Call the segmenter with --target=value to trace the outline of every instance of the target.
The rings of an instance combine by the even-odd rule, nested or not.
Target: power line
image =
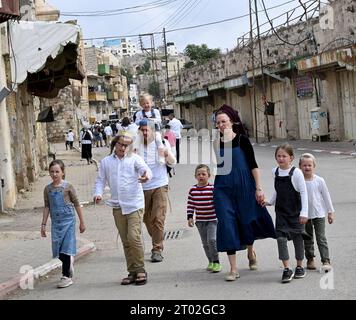
[[[62,12],[61,15],[66,16],[92,17],[103,16],[118,15],[128,13],[132,13],[149,10],[162,6],[164,6],[174,2],[179,1],[180,0],[159,0],[141,5],[134,6],[125,8],[97,11],[75,12]],[[134,10],[135,11],[130,11],[130,10]]]
[[[208,23],[202,24],[186,27],[179,28],[168,30],[166,30],[166,33],[174,32],[183,30],[187,30],[212,25],[218,24],[235,20],[241,19],[249,16],[249,14],[245,14],[238,16],[234,17],[216,21]],[[138,37],[141,35],[139,34],[135,34],[133,35],[129,35],[109,36],[95,37],[82,39],[85,40],[100,40],[121,38]],[[267,11],[284,6],[290,3],[295,2],[295,0],[290,0],[278,5],[274,6],[266,9]],[[162,31],[152,32],[151,34],[162,34]],[[258,11],[261,12],[265,12],[263,11]]]

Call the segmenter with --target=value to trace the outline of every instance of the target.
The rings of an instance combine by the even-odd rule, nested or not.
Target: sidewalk
[[[6,294],[20,287],[32,286],[32,281],[37,279],[60,267],[62,263],[57,259],[52,259],[51,254],[51,239],[49,231],[46,238],[41,238],[39,226],[42,218],[43,200],[43,191],[45,186],[51,181],[48,173],[43,171],[37,181],[32,185],[28,191],[23,191],[19,196],[15,211],[10,210],[8,214],[0,214],[0,261],[3,261],[0,276],[0,299],[6,298]],[[86,160],[81,160],[79,150],[65,150],[64,144],[53,144],[52,149],[56,151],[56,159],[62,159],[66,166],[66,179],[74,184],[80,201],[82,205],[87,205],[91,201],[92,195],[92,190],[97,173],[97,169],[96,165],[87,165]],[[77,254],[75,260],[95,250],[95,245],[84,237],[77,237]],[[94,148],[93,151],[95,157],[99,150]]]
[[[40,225],[42,217],[43,199],[43,189],[51,180],[45,171],[28,192],[24,192],[19,198],[16,209],[5,215],[0,213],[0,260],[2,264],[0,275],[0,299],[6,298],[6,294],[20,287],[20,282],[25,285],[31,285],[31,279],[24,277],[25,272],[30,271],[29,276],[33,275],[35,279],[45,275],[51,271],[60,267],[61,263],[56,259],[51,259],[51,251],[50,234],[45,238],[40,238]],[[56,158],[64,160],[66,167],[66,179],[73,183],[77,191],[79,199],[84,206],[91,202],[92,190],[97,173],[97,167],[93,165],[87,165],[86,161],[80,159],[80,153],[76,150],[65,150],[64,144],[55,144]],[[355,147],[352,142],[316,142],[304,140],[287,141],[295,148],[307,152],[325,152],[337,155],[343,155],[356,156]],[[89,240],[85,239],[87,233],[84,233],[84,238],[78,236],[78,258],[95,250],[93,238]],[[254,144],[255,148],[270,147],[274,148],[287,140],[273,140],[270,142]],[[98,160],[108,154],[109,148],[93,148],[93,156]],[[87,211],[95,211],[95,208],[88,207]],[[96,217],[91,219],[100,219],[100,214]]]
[[[278,139],[274,139],[269,142],[263,142],[263,139],[259,139],[259,143],[256,143],[254,139],[252,139],[251,143],[255,146],[264,147],[271,147],[275,148],[279,145],[285,143],[289,143],[294,149],[306,152],[313,153],[328,153],[338,155],[343,155],[356,156],[356,147],[355,142],[344,141],[342,142],[315,142],[311,140],[294,140]]]

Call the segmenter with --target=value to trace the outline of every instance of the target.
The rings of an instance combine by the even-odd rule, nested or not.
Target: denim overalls
[[[52,244],[52,248],[53,258],[57,258],[59,255],[59,253],[62,253],[73,256],[76,254],[76,247],[75,226],[76,222],[75,213],[74,207],[72,203],[66,203],[64,199],[64,190],[69,182],[63,181],[61,186],[57,187],[50,186],[48,194],[51,222]]]

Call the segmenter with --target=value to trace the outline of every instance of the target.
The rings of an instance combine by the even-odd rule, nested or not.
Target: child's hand
[[[328,223],[331,224],[333,223],[334,219],[333,213],[329,212],[328,215]]]
[[[263,199],[260,204],[262,207],[270,206],[271,204],[265,199]]]
[[[189,227],[193,227],[194,226],[194,222],[193,218],[189,218],[188,221],[188,225]]]
[[[143,175],[138,178],[140,179],[138,179],[140,183],[144,183],[148,181],[149,180],[146,172],[145,171]]]
[[[86,227],[84,223],[80,223],[79,226],[80,233],[84,233],[84,232],[86,229]]]
[[[308,219],[307,217],[301,217],[300,215],[299,219],[299,223],[304,225],[305,224],[307,223]]]
[[[99,196],[96,196],[93,198],[94,202],[94,204],[98,204],[102,199],[102,197],[98,195]]]
[[[41,231],[40,229],[41,233],[41,237],[46,237],[46,227],[47,226],[43,225],[41,227]]]

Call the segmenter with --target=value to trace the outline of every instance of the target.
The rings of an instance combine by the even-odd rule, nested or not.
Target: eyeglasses
[[[119,142],[115,143],[121,147],[124,147],[126,150],[127,146],[128,148],[130,144],[123,144]]]

